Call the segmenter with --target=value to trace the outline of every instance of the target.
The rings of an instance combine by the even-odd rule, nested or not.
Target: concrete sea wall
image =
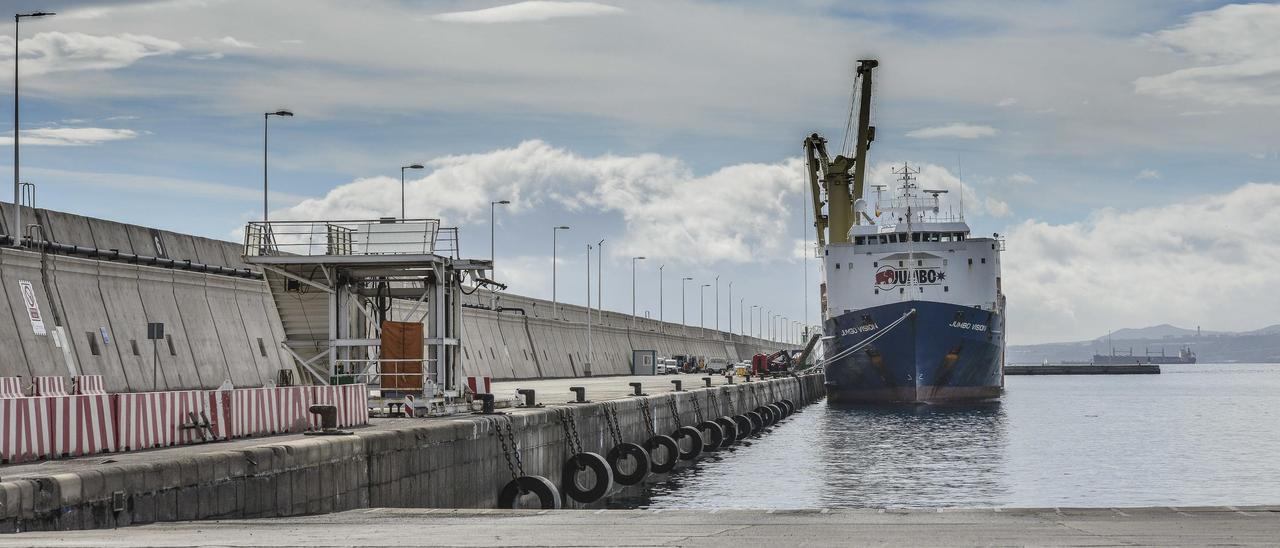
[[[219,450],[217,445],[121,455],[119,462],[70,467],[58,472],[24,472],[0,482],[0,532],[105,528],[160,521],[276,517],[374,507],[493,508],[500,489],[512,478],[494,430],[508,422],[519,446],[525,473],[544,476],[559,486],[561,465],[570,457],[556,408],[528,408],[501,417],[473,416],[430,420],[396,419],[380,421],[349,436],[295,438]],[[677,426],[668,403],[674,398],[681,423],[694,424],[696,399],[706,418],[743,413],[760,405],[788,398],[800,406],[814,402],[824,395],[823,375],[813,374],[664,394],[615,400],[623,442],[641,443],[649,436],[641,406],[649,406],[655,431],[670,434]],[[605,454],[613,445],[603,417],[604,403],[565,406],[574,417],[584,450]],[[718,407],[711,404],[710,394],[715,394]]]

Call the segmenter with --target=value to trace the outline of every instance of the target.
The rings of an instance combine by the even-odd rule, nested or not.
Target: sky
[[[941,1],[361,1],[180,0],[83,2],[16,0],[13,10],[58,12],[21,25],[21,178],[37,185],[37,206],[235,241],[247,221],[262,218],[263,113],[287,107],[297,115],[270,121],[271,219],[370,218],[400,214],[400,167],[420,162],[426,168],[405,172],[408,217],[437,217],[460,230],[464,256],[489,257],[491,200],[511,200],[496,213],[496,276],[518,294],[551,298],[552,226],[569,225],[557,236],[557,299],[585,303],[586,247],[603,239],[603,300],[607,309],[631,312],[633,259],[637,314],[710,326],[739,331],[752,306],[816,325],[818,269],[803,177],[802,140],[814,131],[839,144],[844,132],[856,59],[879,59],[872,118],[878,132],[869,163],[872,182],[889,181],[892,164],[920,165],[923,185],[950,188],[976,234],[998,234],[1006,240],[1002,277],[1009,304],[1008,338],[1014,344],[1090,339],[1114,329],[1167,323],[1210,330],[1249,330],[1280,322],[1280,242],[1280,5],[1177,0],[1043,2]],[[0,35],[0,88],[13,92],[14,35],[11,24]],[[11,171],[12,136],[0,137],[0,167]]]

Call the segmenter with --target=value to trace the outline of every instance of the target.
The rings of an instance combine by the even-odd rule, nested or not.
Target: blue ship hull
[[[840,403],[943,403],[997,398],[1003,389],[1004,314],[949,303],[908,301],[848,312],[825,323],[824,352],[827,357],[837,356],[880,334],[872,343],[826,364],[826,383],[830,401]],[[888,327],[913,308],[917,312],[893,328]]]

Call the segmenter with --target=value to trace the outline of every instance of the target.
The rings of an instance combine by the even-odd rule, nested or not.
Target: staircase
[[[328,312],[329,294],[319,289],[290,279],[269,269],[263,269],[270,292],[280,316],[285,337],[284,345],[303,361],[309,360],[328,351]],[[324,376],[327,384],[328,366],[326,358],[319,358],[309,364],[312,369]],[[300,362],[298,368],[306,370]]]

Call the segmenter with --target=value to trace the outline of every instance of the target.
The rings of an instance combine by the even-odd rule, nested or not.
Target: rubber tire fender
[[[716,451],[724,445],[725,435],[724,431],[721,425],[714,421],[707,420],[700,423],[695,427],[703,436],[704,440],[702,448],[703,452],[712,451]]]
[[[601,455],[591,452],[582,452],[574,455],[568,459],[562,467],[561,488],[563,494],[580,503],[590,503],[602,499],[613,487],[613,476],[611,467]],[[577,473],[589,468],[595,476],[594,484],[585,490],[577,484]]]
[[[755,428],[754,424],[746,414],[740,414],[733,417],[735,423],[737,428],[737,434],[736,441],[743,441],[754,433]]]
[[[643,446],[649,454],[650,466],[651,473],[663,474],[671,471],[676,465],[678,461],[679,451],[679,445],[669,436],[658,434],[650,438],[644,442]],[[660,446],[667,449],[668,459],[666,462],[660,461],[654,457],[654,451]]]
[[[779,422],[787,416],[786,412],[781,405],[776,403],[772,403],[765,406],[771,410],[775,416],[775,423]]]
[[[614,480],[617,484],[628,486],[640,483],[650,473],[650,460],[649,453],[641,446],[633,443],[625,442],[615,446],[608,452],[606,459],[610,465]],[[628,456],[636,460],[636,469],[629,474],[624,474],[620,469],[620,462]]]
[[[765,424],[763,416],[757,412],[753,411],[750,411],[745,414],[751,423],[751,433],[754,435],[758,435],[763,431]]]
[[[507,483],[503,488],[498,497],[498,507],[505,509],[514,509],[522,494],[531,492],[537,495],[540,502],[541,509],[562,509],[562,501],[560,493],[552,482],[543,476],[521,476]]]
[[[789,414],[794,414],[798,409],[794,402],[789,399],[782,399],[781,402],[787,406]]]
[[[775,423],[775,419],[771,410],[764,406],[760,406],[752,410],[762,418],[764,426],[769,426]]]
[[[704,439],[700,431],[696,428],[692,426],[682,426],[672,433],[671,438],[676,441],[678,446],[680,439],[689,438],[691,442],[689,451],[679,451],[679,460],[690,461],[695,460],[702,454],[705,443]]]
[[[731,446],[736,442],[738,436],[737,433],[738,427],[732,418],[725,416],[713,420],[721,427],[723,434],[723,440],[721,446],[723,448]]]

